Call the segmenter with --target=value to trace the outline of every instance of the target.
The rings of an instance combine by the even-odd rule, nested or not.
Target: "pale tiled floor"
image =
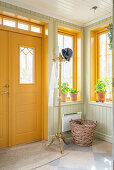
[[[96,139],[95,139],[93,143],[93,146],[87,147],[80,147],[76,145],[71,141],[70,145],[64,145],[64,149],[67,151],[69,151],[68,154],[67,154],[61,158],[58,159],[54,161],[49,163],[46,165],[39,168],[34,169],[37,170],[112,170],[112,144],[111,144],[107,142]]]
[[[70,144],[68,145],[64,145],[64,149],[65,151],[63,155],[60,154],[60,151],[58,146],[58,142],[54,142],[53,146],[47,147],[47,142],[43,141],[38,142],[34,142],[26,144],[22,144],[17,146],[15,146],[8,148],[0,149],[0,170],[112,170],[112,144],[111,144],[107,142],[96,139],[94,141],[92,146],[88,147],[80,147],[74,144],[72,138],[69,138]],[[40,167],[38,168],[35,167]]]

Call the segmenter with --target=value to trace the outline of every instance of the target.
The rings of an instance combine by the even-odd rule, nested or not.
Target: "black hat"
[[[73,53],[72,49],[68,48],[64,48],[66,49],[62,49],[62,54],[67,61],[70,61],[70,59],[73,55]]]

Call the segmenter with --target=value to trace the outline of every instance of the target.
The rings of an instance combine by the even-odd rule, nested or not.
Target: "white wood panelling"
[[[90,66],[90,32],[91,30],[96,28],[107,24],[112,23],[112,18],[109,17],[109,18],[93,24],[92,25],[85,28],[84,27],[85,41],[85,45],[84,52],[85,56],[84,57],[85,68],[85,73],[84,78],[85,76],[84,83],[84,93],[85,91],[84,97],[85,95],[84,99],[85,103],[84,104],[84,114],[87,119],[95,120],[99,123],[98,124],[96,132],[96,135],[97,137],[107,141],[112,142],[112,136],[113,128],[112,122],[113,124],[113,120],[112,115],[113,117],[112,110],[112,104],[107,104],[92,102],[90,100],[90,71],[91,73]]]
[[[51,117],[50,121],[51,123],[50,133],[49,140],[50,140],[53,135],[57,132],[58,128],[58,107],[54,107],[53,110],[51,106],[51,113],[50,111]],[[82,112],[83,114],[83,104],[74,104],[76,105],[72,104],[74,105],[63,105],[61,109],[61,113],[62,111],[61,116],[61,118],[63,114],[68,113]]]
[[[88,107],[88,109],[86,111],[86,118],[92,120],[94,120],[98,122],[98,125],[96,131],[96,135],[97,137],[107,141],[112,142],[112,122],[113,124],[112,115],[112,107],[105,107],[97,105],[93,105],[89,104]]]
[[[19,6],[26,9],[29,9],[36,12],[47,15],[52,17],[70,22],[82,26],[92,22],[95,20],[102,19],[112,15],[112,0],[1,0],[4,2],[10,3],[14,5]],[[94,6],[98,6],[98,8],[94,14],[94,12],[91,8]]]

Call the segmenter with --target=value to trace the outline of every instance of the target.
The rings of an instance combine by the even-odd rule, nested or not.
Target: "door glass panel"
[[[33,73],[34,67],[33,69],[34,61],[34,50],[33,48],[21,47],[20,48],[20,83],[22,84],[33,83],[34,79],[33,81]]]

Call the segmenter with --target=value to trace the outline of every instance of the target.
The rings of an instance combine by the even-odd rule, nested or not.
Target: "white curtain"
[[[58,75],[57,70],[58,62],[53,62],[53,64],[52,68],[50,81],[49,88],[49,101],[48,105],[51,106],[53,106],[54,100],[54,91],[58,86],[58,79],[57,81],[58,76],[57,73]]]

